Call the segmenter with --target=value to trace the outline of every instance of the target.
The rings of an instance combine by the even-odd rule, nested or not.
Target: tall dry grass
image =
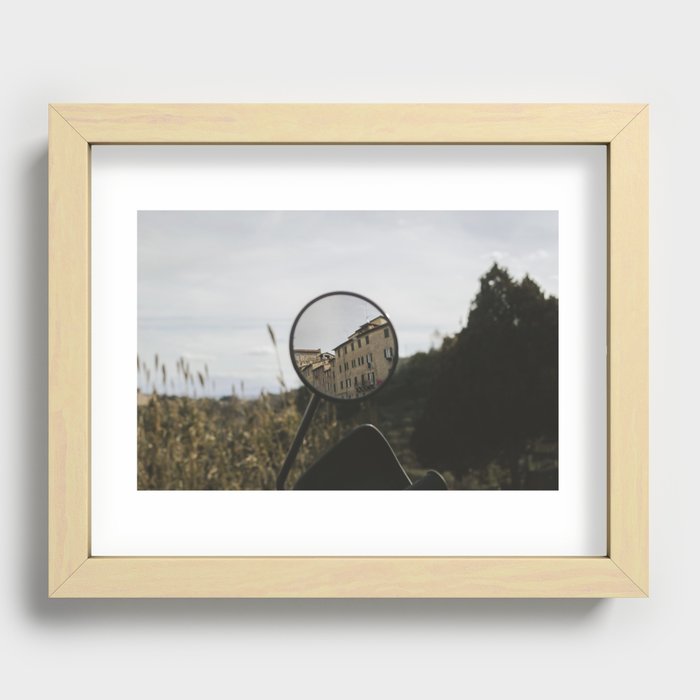
[[[173,375],[156,354],[151,364],[137,357],[138,384],[151,394],[138,407],[138,489],[143,490],[225,490],[274,489],[276,477],[299,424],[307,395],[305,390],[288,391],[280,367],[278,379],[281,394],[262,394],[258,399],[248,400],[238,397],[233,386],[231,396],[222,399],[208,398],[216,389],[206,364],[202,370],[194,370],[184,358],[178,359]],[[339,439],[341,433],[334,405],[324,402],[317,414],[301,449],[287,483],[292,484],[322,451]],[[267,328],[277,353],[277,343],[272,329]],[[184,396],[173,394],[176,388],[184,392]]]

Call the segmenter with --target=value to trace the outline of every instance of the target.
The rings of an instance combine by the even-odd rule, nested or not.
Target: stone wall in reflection
[[[313,349],[299,349],[294,351],[295,361],[303,377],[320,392],[328,396],[343,399],[361,398],[371,393],[387,379],[394,364],[397,360],[396,351],[397,344],[391,326],[385,317],[379,316],[359,326],[346,340],[331,350]]]

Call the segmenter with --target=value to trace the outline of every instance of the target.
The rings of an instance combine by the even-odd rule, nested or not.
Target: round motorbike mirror
[[[290,336],[290,351],[292,362],[302,382],[315,393],[332,400],[343,401],[361,400],[375,393],[385,386],[395,370],[398,362],[398,344],[395,329],[383,310],[374,302],[364,296],[350,292],[332,292],[317,297],[304,306],[295,319]]]

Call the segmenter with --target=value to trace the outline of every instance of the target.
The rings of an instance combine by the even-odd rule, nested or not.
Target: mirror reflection
[[[293,326],[290,348],[295,369],[305,384],[325,397],[341,400],[362,399],[380,389],[391,376],[398,361],[398,344],[393,326],[381,309],[369,299],[352,293],[336,292],[319,297],[311,302],[300,312]]]

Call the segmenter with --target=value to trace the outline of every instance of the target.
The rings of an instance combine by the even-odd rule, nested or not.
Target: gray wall
[[[679,696],[695,679],[698,560],[698,456],[690,438],[698,434],[697,264],[700,251],[697,219],[698,147],[697,31],[687,3],[589,2],[419,3],[363,1],[336,5],[325,2],[251,3],[92,2],[68,0],[6,4],[3,9],[0,212],[2,305],[3,445],[0,521],[4,535],[0,582],[2,685],[14,697],[89,697],[99,691],[103,697],[210,697],[220,688],[244,697],[305,693],[307,697],[488,697],[586,697]],[[638,101],[651,103],[652,344],[651,349],[651,586],[650,600],[464,602],[46,601],[46,104],[51,101]]]

